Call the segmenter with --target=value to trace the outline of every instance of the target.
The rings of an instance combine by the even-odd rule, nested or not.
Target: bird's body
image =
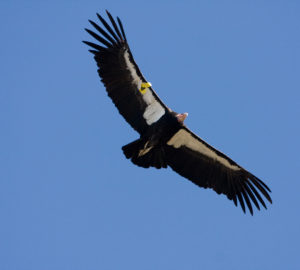
[[[139,166],[146,168],[150,167],[154,167],[158,169],[167,167],[166,158],[166,149],[168,141],[174,136],[182,126],[182,123],[178,122],[176,117],[176,113],[168,111],[156,122],[149,126],[145,133],[141,135],[140,139],[134,142],[122,147],[122,149],[126,157],[131,159],[133,163]]]
[[[89,52],[93,53],[98,67],[98,72],[109,96],[117,108],[119,112],[132,127],[140,134],[140,138],[122,147],[125,156],[135,164],[145,168],[154,167],[159,169],[169,167],[202,188],[211,188],[219,194],[225,194],[229,199],[234,201],[235,205],[239,202],[244,212],[247,206],[251,214],[253,214],[252,203],[260,210],[260,204],[266,207],[263,197],[272,202],[269,195],[270,189],[258,178],[240,166],[228,157],[208,144],[188,129],[184,124],[187,113],[180,114],[173,111],[162,102],[152,88],[151,84],[143,76],[135,62],[127,42],[123,26],[119,18],[115,21],[107,11],[112,27],[97,13],[98,18],[102,22],[104,29],[92,21],[89,21],[101,36],[90,30],[86,29],[88,33],[101,43],[101,45],[84,41],[88,45],[94,49]]]

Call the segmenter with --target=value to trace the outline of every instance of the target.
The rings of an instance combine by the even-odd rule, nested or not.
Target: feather
[[[119,42],[119,39],[114,32],[107,22],[97,13],[98,14],[96,14],[98,18],[102,23],[104,26],[108,31],[114,38],[116,42]]]
[[[123,39],[121,34],[113,18],[110,13],[106,10],[106,12],[113,26],[115,31],[121,40]]]
[[[97,44],[87,41],[84,41],[82,42],[93,48],[99,51],[103,51],[107,50],[107,49]]]
[[[94,22],[91,20],[89,20],[89,21],[95,29],[101,33],[104,37],[110,41],[112,45],[115,45],[116,43],[114,39],[110,36],[100,27]]]
[[[112,46],[112,44],[107,41],[103,38],[99,36],[99,35],[88,29],[85,29],[89,34],[99,41],[105,45],[109,48],[113,47]]]
[[[117,20],[120,27],[122,34],[123,38],[127,43],[127,41],[124,29],[121,21],[119,17],[117,17]]]

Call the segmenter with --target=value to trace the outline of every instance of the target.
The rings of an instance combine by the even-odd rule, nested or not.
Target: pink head
[[[177,114],[176,117],[179,123],[183,124],[183,123],[185,119],[188,115],[188,113],[180,113],[182,114]]]

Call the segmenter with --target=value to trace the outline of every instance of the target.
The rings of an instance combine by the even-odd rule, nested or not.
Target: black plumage
[[[265,199],[272,203],[269,193],[271,192],[266,184],[225,155],[208,144],[189,130],[183,122],[187,115],[174,112],[163,103],[143,76],[134,60],[128,44],[123,26],[119,18],[115,21],[109,12],[107,13],[111,26],[98,13],[97,16],[103,27],[90,20],[91,25],[96,29],[97,33],[87,29],[85,30],[102,45],[97,44],[87,41],[83,41],[91,48],[98,67],[98,72],[109,96],[121,114],[130,125],[140,134],[140,138],[122,147],[125,156],[135,164],[145,168],[154,167],[159,169],[170,167],[176,172],[202,188],[211,188],[219,194],[224,194],[238,206],[238,202],[245,213],[246,208],[253,214],[253,203],[259,211],[261,205],[266,208]]]

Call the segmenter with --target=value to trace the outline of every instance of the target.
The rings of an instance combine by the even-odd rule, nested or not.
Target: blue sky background
[[[0,148],[0,270],[146,269],[229,269],[234,270],[273,269],[299,269],[300,215],[299,177],[300,99],[300,1],[79,1],[24,1],[2,0],[0,4],[0,105],[1,137]],[[87,19],[96,20],[96,12],[103,14],[105,9],[121,17],[136,61],[163,101],[177,112],[190,112],[186,123],[196,133],[266,182],[271,187],[274,204],[266,211],[256,212],[254,216],[246,215],[231,202],[209,190],[200,189],[171,170],[142,169],[131,164],[122,154],[121,146],[137,138],[137,134],[126,123],[116,111],[97,75],[95,63],[82,40],[91,40],[83,29],[89,26]]]

